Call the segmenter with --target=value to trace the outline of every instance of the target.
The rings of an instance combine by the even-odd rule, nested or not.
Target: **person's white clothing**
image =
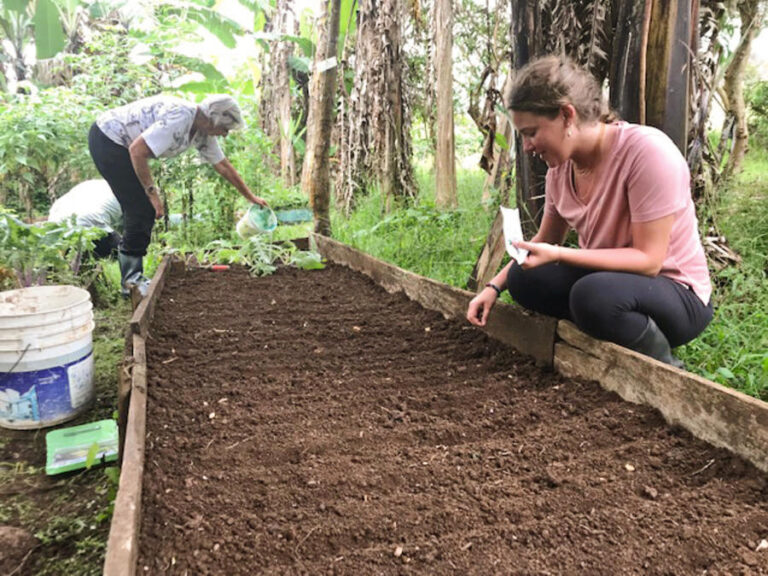
[[[96,123],[100,130],[112,141],[127,148],[141,135],[155,157],[174,157],[191,147],[195,147],[204,161],[214,165],[224,160],[225,156],[214,136],[203,135],[198,130],[190,140],[190,136],[197,109],[196,104],[175,97],[162,95],[142,99],[105,112],[97,118]]]
[[[56,200],[50,208],[48,220],[57,223],[67,221],[74,215],[79,226],[100,228],[105,230],[109,233],[116,231],[121,232],[123,225],[123,216],[121,208],[108,183],[103,179],[86,180],[75,186],[68,192]]]

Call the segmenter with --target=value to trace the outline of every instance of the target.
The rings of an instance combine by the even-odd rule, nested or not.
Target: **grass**
[[[682,348],[681,356],[689,368],[709,378],[768,401],[768,154],[763,147],[753,145],[745,161],[744,170],[722,189],[713,208],[715,221],[730,245],[742,258],[741,264],[713,273],[715,316],[709,327],[698,339]]]
[[[332,213],[332,229],[335,238],[383,260],[428,277],[459,287],[465,287],[495,215],[495,207],[483,206],[481,199],[485,173],[479,170],[460,171],[457,176],[458,209],[442,211],[434,207],[434,177],[425,170],[418,170],[417,177],[420,193],[415,205],[384,215],[381,195],[373,193],[361,199],[356,210],[347,221],[338,213]]]
[[[768,200],[768,153],[761,147],[753,146],[742,173],[721,191],[715,210],[715,218],[722,232],[744,260],[739,266],[727,268],[713,275],[715,316],[711,324],[700,337],[676,351],[690,371],[756,397],[768,400]],[[482,206],[481,197],[485,174],[478,170],[459,170],[457,176],[459,206],[457,210],[441,211],[434,208],[434,177],[425,170],[416,171],[420,193],[414,205],[384,215],[381,195],[373,193],[359,201],[357,209],[348,220],[335,212],[332,217],[332,230],[335,238],[383,260],[428,277],[459,287],[465,287],[492,221],[496,205]]]

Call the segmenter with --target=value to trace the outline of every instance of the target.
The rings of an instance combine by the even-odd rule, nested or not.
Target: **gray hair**
[[[239,106],[234,98],[226,94],[215,94],[207,97],[199,104],[199,108],[204,115],[213,122],[214,127],[221,127],[231,131],[245,128],[245,124]]]

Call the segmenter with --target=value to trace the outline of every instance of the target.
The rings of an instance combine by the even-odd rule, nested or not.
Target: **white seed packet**
[[[516,248],[511,242],[524,240],[521,224],[519,212],[518,208],[512,209],[501,206],[500,209],[502,213],[503,223],[503,229],[505,241],[506,252],[521,265],[529,253],[527,250]]]

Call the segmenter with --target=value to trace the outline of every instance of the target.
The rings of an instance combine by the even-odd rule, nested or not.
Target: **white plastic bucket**
[[[256,234],[266,233],[274,231],[277,226],[277,218],[274,212],[270,208],[262,206],[258,204],[253,204],[239,221],[236,227],[236,231],[241,238],[245,239]]]
[[[92,332],[94,327],[91,301],[88,291],[72,286],[41,286],[0,292],[0,427],[20,429],[35,429],[55,425],[73,418],[88,408],[94,394],[93,383],[93,355]]]

